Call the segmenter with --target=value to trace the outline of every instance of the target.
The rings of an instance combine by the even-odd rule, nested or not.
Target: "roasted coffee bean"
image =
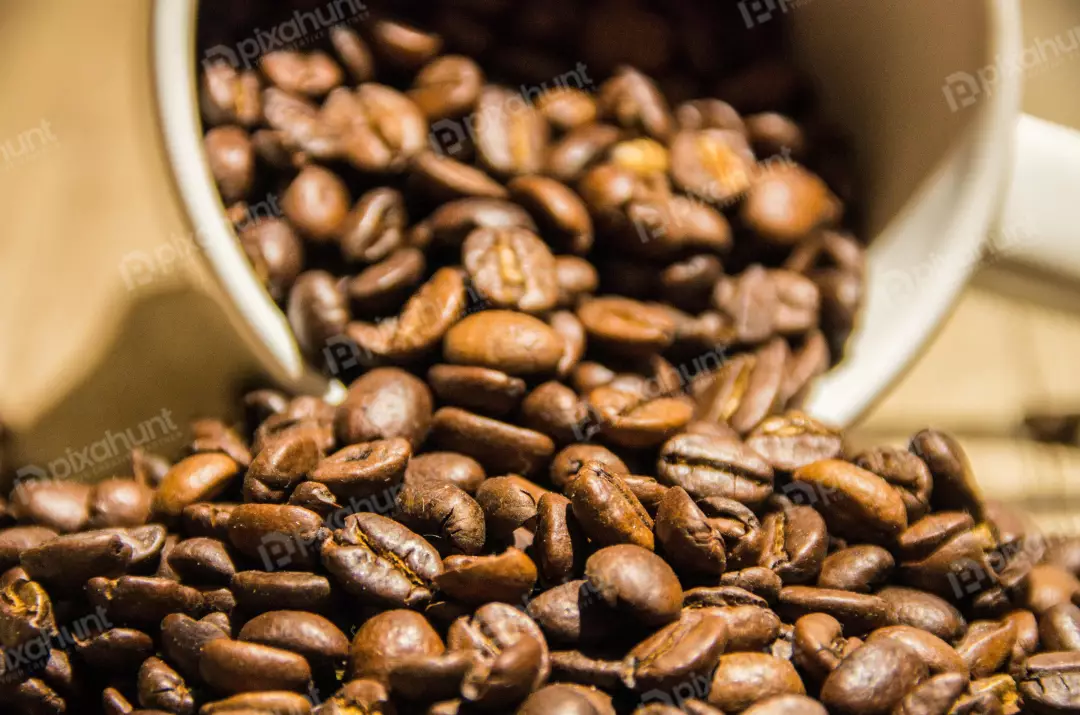
[[[684,433],[669,439],[660,450],[656,467],[658,477],[668,485],[683,487],[693,498],[722,497],[733,499],[752,507],[761,506],[773,491],[773,469],[754,451],[736,440],[698,434]]]
[[[484,82],[484,74],[480,67],[472,60],[463,56],[447,55],[433,59],[418,72],[408,96],[421,110],[430,121],[462,116],[473,110],[479,98]]]
[[[541,579],[546,583],[556,585],[567,581],[579,572],[584,561],[585,538],[572,511],[572,503],[563,496],[553,493],[542,495],[536,506],[535,537],[532,548]]]
[[[615,712],[611,704],[611,697],[598,690],[578,685],[560,683],[547,686],[530,695],[517,711],[521,715],[611,715]]]
[[[622,475],[630,472],[629,467],[616,455],[608,449],[600,445],[580,443],[567,446],[555,455],[551,462],[550,479],[557,488],[562,489],[575,477],[587,462],[597,462],[604,466],[609,472]]]
[[[779,576],[771,570],[763,567],[749,567],[735,571],[730,570],[721,576],[720,582],[722,586],[736,587],[746,591],[762,599],[768,603],[775,603],[782,587],[782,582]]]
[[[1080,651],[1080,609],[1071,603],[1055,605],[1043,613],[1039,620],[1039,634],[1043,645],[1046,649],[1054,651]]]
[[[517,408],[526,392],[526,382],[520,378],[513,377],[501,371],[488,368],[453,365],[435,365],[428,371],[428,382],[440,402],[491,416],[502,417],[512,412]]]
[[[295,567],[301,569],[309,567],[317,562],[319,544],[329,536],[321,518],[315,513],[297,506],[269,504],[243,504],[233,510],[229,520],[228,535],[231,545],[244,555],[262,561],[266,569]]]
[[[536,473],[555,451],[555,445],[548,436],[535,431],[452,407],[444,407],[435,412],[432,436],[433,442],[443,448],[465,454],[477,460],[491,473],[516,473],[528,476]]]
[[[222,493],[238,475],[239,466],[235,460],[225,454],[215,453],[199,453],[182,460],[173,466],[165,476],[155,493],[153,501],[153,513],[160,518],[171,520],[178,518],[186,507],[198,502],[211,500]]]
[[[660,444],[686,426],[692,417],[693,409],[688,400],[677,397],[652,397],[610,386],[602,386],[591,391],[587,398],[589,415],[597,421],[600,434],[614,444],[629,448],[647,448]]]
[[[236,571],[233,561],[225,546],[221,541],[205,538],[194,538],[179,542],[168,555],[168,564],[179,577],[187,583],[212,585],[219,584],[228,585]]]
[[[673,122],[669,107],[660,92],[646,76],[629,68],[623,68],[610,80],[601,87],[598,99],[598,107],[602,117],[611,119],[617,124],[627,129],[641,130],[657,140],[666,140],[672,132]]]
[[[888,586],[875,594],[886,602],[889,612],[889,619],[892,623],[910,626],[927,631],[946,641],[953,641],[960,637],[968,625],[961,614],[953,605],[936,595],[913,589],[896,586]]]
[[[253,571],[243,571],[234,575],[230,587],[236,598],[237,606],[247,611],[256,613],[282,609],[293,610],[309,610],[317,612],[326,612],[330,609],[332,594],[331,584],[326,577],[309,573],[282,571],[271,572]]]
[[[900,702],[927,674],[927,666],[919,658],[917,653],[902,643],[887,639],[882,639],[872,643],[868,643],[850,653],[831,673],[823,684],[820,695],[822,702],[828,707],[830,712],[845,713],[890,713]]]
[[[827,715],[825,708],[818,702],[803,695],[778,695],[766,699],[743,711],[745,715]]]
[[[20,561],[30,578],[56,588],[80,588],[90,579],[97,576],[114,577],[124,574],[133,562],[135,542],[125,534],[110,530],[98,530],[60,536],[22,552]]]
[[[653,521],[638,499],[620,477],[610,472],[599,462],[589,462],[582,467],[577,476],[566,485],[565,492],[571,502],[574,515],[590,539],[602,545],[633,544],[651,551],[654,547]]]
[[[138,701],[143,708],[160,710],[181,715],[188,715],[195,712],[195,698],[182,677],[161,659],[154,657],[146,660],[139,669],[138,678]]]
[[[39,526],[16,526],[0,530],[0,570],[6,570],[19,564],[22,553],[29,549],[39,546],[57,537],[57,532],[50,528]]]
[[[682,488],[675,487],[668,490],[660,504],[656,515],[655,532],[666,557],[675,566],[688,572],[715,575],[722,574],[726,567],[726,554],[722,534],[709,524],[704,514]]]
[[[951,510],[968,511],[977,522],[983,518],[983,500],[966,455],[960,445],[950,436],[930,429],[913,436],[909,449],[926,464],[932,476],[933,484],[931,503],[936,510]]]
[[[406,439],[415,450],[424,440],[430,427],[432,411],[432,395],[427,385],[409,373],[396,368],[380,368],[368,372],[351,385],[346,399],[338,409],[335,418],[335,429],[340,443],[350,445],[378,440]]]
[[[312,708],[312,702],[302,695],[286,691],[265,691],[238,694],[224,699],[206,703],[200,711],[200,715],[220,715],[237,712],[263,712],[272,715],[310,715]]]
[[[759,653],[733,653],[721,656],[712,680],[708,701],[722,710],[740,712],[755,703],[770,697],[787,694],[803,695],[805,688],[798,674],[790,663],[770,655]]]
[[[322,545],[321,559],[324,566],[344,589],[363,603],[389,607],[416,607],[426,605],[432,598],[435,580],[443,571],[442,561],[436,549],[423,538],[395,521],[375,514],[355,514],[346,518],[343,528],[338,530]]]
[[[715,666],[725,648],[727,635],[725,621],[706,610],[698,611],[686,611],[679,620],[663,628],[633,648],[628,655],[628,674],[627,685],[636,691],[670,690],[682,682],[708,676]]]
[[[859,454],[853,461],[857,466],[877,474],[896,488],[907,508],[909,524],[913,524],[924,516],[930,510],[930,497],[933,487],[933,481],[929,470],[924,462],[914,454],[902,450],[889,448],[879,448]]]
[[[968,678],[958,673],[947,673],[933,676],[921,683],[907,694],[896,707],[894,711],[897,715],[919,715],[928,714],[932,715],[945,714],[951,712],[953,705],[958,702],[968,684]]]
[[[537,235],[523,228],[478,228],[467,237],[462,248],[462,262],[469,274],[472,283],[483,298],[489,301],[493,307],[513,309],[533,313],[543,312],[554,307],[558,298],[558,287],[555,268],[555,259],[546,245]]]
[[[213,125],[235,122],[245,126],[257,124],[261,117],[261,105],[259,91],[260,83],[257,74],[251,70],[238,72],[232,65],[224,62],[214,62],[207,66],[200,85],[200,108],[205,119]]]
[[[794,623],[793,640],[793,661],[804,671],[818,682],[823,682],[833,670],[837,668],[850,649],[849,639],[843,637],[842,626],[835,618],[824,613],[812,613],[801,617]]]
[[[337,229],[343,257],[348,261],[361,263],[373,263],[386,257],[396,250],[403,247],[408,220],[403,195],[396,190],[389,188],[379,188],[368,192],[359,199]]]
[[[742,354],[726,362],[712,377],[701,382],[702,387],[696,391],[697,409],[694,418],[706,421],[727,421],[740,435],[749,433],[762,419],[778,411],[780,407],[779,400],[791,351],[783,338],[775,338],[751,354]]]
[[[134,527],[144,525],[149,519],[154,491],[146,485],[131,479],[107,479],[95,485],[90,497],[90,512],[87,526],[91,528],[122,527]]]
[[[892,573],[894,562],[893,556],[883,548],[871,545],[862,545],[840,550],[828,556],[822,565],[817,582],[818,586],[824,588],[869,593],[886,582]]]
[[[673,342],[675,335],[675,325],[665,311],[659,307],[624,298],[608,296],[591,299],[578,307],[577,313],[591,340],[595,340],[599,345],[612,350],[635,354],[646,354],[665,349]]]
[[[507,189],[482,170],[435,152],[425,152],[414,158],[411,166],[414,179],[421,191],[431,198],[444,202],[468,198],[505,199],[509,196]]]
[[[274,611],[259,615],[247,622],[237,635],[237,640],[252,642],[294,652],[304,657],[315,669],[332,667],[335,663],[344,661],[349,651],[349,641],[337,626],[322,616],[304,611]]]
[[[738,131],[719,129],[704,129],[680,132],[671,140],[671,175],[676,185],[688,193],[708,201],[723,204],[746,192],[750,188],[756,177],[755,157],[744,135]]]
[[[202,537],[213,538],[224,541],[228,539],[228,522],[232,512],[238,505],[225,503],[198,502],[185,507],[181,514],[181,525],[185,534],[192,537]]]
[[[593,227],[591,218],[586,207],[579,196],[564,184],[549,178],[534,175],[515,178],[508,185],[513,200],[527,210],[538,222],[539,234],[561,250],[580,255],[588,252],[593,245]]]
[[[1075,695],[1080,677],[1080,659],[1075,652],[1054,652],[1035,655],[1028,659],[1018,680],[1019,688],[1025,703],[1033,712],[1040,713],[1068,712],[1069,709],[1075,709]]]
[[[110,687],[102,691],[102,709],[106,715],[127,715],[132,712],[134,708],[124,695],[114,688]]]
[[[448,633],[448,645],[451,651],[463,651],[475,654],[477,665],[467,674],[462,686],[462,693],[467,700],[496,708],[522,700],[529,691],[537,688],[547,679],[550,672],[550,657],[545,640],[538,626],[526,615],[506,604],[492,603],[479,608],[472,618],[463,617],[454,622]]]
[[[155,577],[123,576],[117,579],[94,577],[86,583],[87,599],[95,606],[108,614],[111,619],[121,623],[158,624],[166,616],[172,613],[200,614],[204,607],[204,598],[198,590],[169,579]]]
[[[630,615],[649,625],[662,625],[676,619],[682,603],[682,588],[672,569],[661,558],[639,546],[628,544],[605,547],[593,554],[586,563],[585,574],[589,583],[606,605]]]
[[[371,317],[394,312],[416,288],[422,282],[427,266],[425,256],[418,249],[406,247],[395,250],[382,260],[366,268],[351,279],[344,285],[356,317]]]
[[[780,416],[770,417],[761,422],[747,438],[746,444],[765,458],[774,469],[787,472],[792,472],[813,462],[841,457],[843,447],[841,437],[837,432],[798,411],[792,411]]]
[[[396,497],[397,512],[396,517],[406,526],[421,534],[430,537],[431,543],[443,554],[457,553],[472,555],[480,553],[486,540],[485,519],[483,510],[475,500],[463,491],[451,484],[432,481],[419,481],[406,484]]]
[[[540,385],[527,396],[521,406],[521,420],[528,427],[551,437],[559,443],[566,443],[575,440],[589,418],[589,406],[570,388],[559,382],[551,381]]]
[[[1004,664],[1011,654],[1016,640],[1016,625],[1010,621],[997,622],[987,621],[976,621],[971,623],[963,638],[956,645],[956,651],[965,663],[973,679],[982,678],[993,674]]]
[[[545,634],[552,642],[568,645],[583,645],[603,643],[617,634],[619,626],[618,615],[602,602],[591,585],[585,579],[568,582],[542,592],[529,602],[526,611],[543,630]]]
[[[246,131],[239,127],[231,126],[222,126],[209,129],[204,138],[204,146],[208,163],[216,185],[223,199],[229,202],[239,201],[247,197],[253,185],[255,170],[255,156],[250,137]]]
[[[69,481],[52,480],[30,480],[17,482],[11,493],[8,507],[12,516],[20,522],[28,522],[64,533],[77,531],[85,527],[90,517],[91,486]]]
[[[85,638],[76,639],[74,644],[76,653],[83,661],[101,670],[134,675],[142,663],[154,654],[154,640],[144,631],[125,628],[113,628],[99,633],[90,634]]]
[[[1054,566],[1043,564],[1032,569],[1027,580],[1027,586],[1026,607],[1039,615],[1059,604],[1069,602],[1080,603],[1080,582],[1070,573]]]
[[[452,598],[464,603],[478,605],[494,601],[520,604],[531,592],[538,576],[537,568],[531,559],[517,548],[510,548],[501,554],[486,556],[453,555],[446,558],[443,572],[435,577],[435,581],[440,590]]]
[[[822,513],[831,530],[835,530],[838,535],[856,539],[865,539],[872,543],[888,543],[907,527],[906,508],[901,498],[887,482],[874,474],[848,463],[837,460],[823,460],[803,467],[795,471],[789,496],[798,494]]]
[[[492,310],[469,315],[447,332],[443,355],[449,363],[486,367],[503,371],[512,375],[552,374],[562,356],[562,341],[550,327],[536,318],[520,313],[502,310]]]
[[[549,128],[542,115],[530,104],[521,102],[518,95],[509,90],[489,85],[481,93],[476,105],[476,141],[479,158],[492,172],[501,175],[522,175],[539,173],[543,166],[549,134]]]
[[[969,669],[962,656],[950,645],[936,636],[920,629],[901,625],[879,629],[870,634],[866,641],[868,645],[882,639],[891,639],[902,643],[910,648],[926,663],[931,675],[953,672],[968,675]]]
[[[504,540],[509,538],[515,529],[522,527],[534,528],[537,512],[537,500],[534,494],[535,490],[530,488],[526,481],[517,477],[499,477],[486,480],[477,491],[475,497],[484,512],[487,533],[493,536]]]
[[[353,444],[320,461],[317,468],[310,473],[310,480],[323,484],[337,497],[343,499],[373,499],[378,496],[390,495],[402,485],[407,464],[412,452],[409,442],[403,438],[394,438]]]
[[[195,679],[199,678],[199,662],[204,645],[212,640],[231,637],[229,633],[207,619],[197,620],[185,614],[174,613],[167,616],[161,621],[161,645],[162,651],[168,662],[176,666],[187,679]]]
[[[216,691],[229,694],[273,690],[305,691],[311,679],[311,670],[306,660],[301,656],[288,651],[253,643],[222,638],[209,641],[203,646],[199,666],[202,679]]]
[[[843,205],[820,177],[793,163],[788,163],[762,172],[753,179],[741,208],[740,215],[744,222],[765,240],[781,245],[793,245],[816,229],[831,225],[839,219]]]
[[[9,648],[16,648],[30,641],[41,641],[54,635],[57,629],[52,601],[41,584],[19,577],[7,579],[0,589],[0,645]]]
[[[449,483],[460,488],[470,494],[474,494],[486,478],[483,467],[475,460],[465,455],[453,452],[430,452],[410,458],[406,471],[405,481],[439,481]]]
[[[797,618],[808,613],[825,613],[839,620],[848,636],[861,636],[872,630],[889,625],[888,604],[880,597],[849,592],[804,586],[789,586],[781,589],[777,611],[783,617]]]
[[[348,671],[350,678],[370,678],[385,682],[398,662],[411,656],[438,655],[445,651],[443,641],[423,616],[411,611],[391,610],[382,613],[366,621],[356,633],[350,648]]]

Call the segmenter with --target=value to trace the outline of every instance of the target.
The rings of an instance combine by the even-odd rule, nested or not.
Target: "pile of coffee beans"
[[[982,498],[966,457],[952,437],[930,430],[915,435],[908,446],[849,454],[840,434],[795,411],[764,419],[744,438],[723,421],[694,421],[655,447],[626,446],[627,439],[558,443],[542,432],[452,407],[441,407],[427,385],[399,368],[382,368],[361,377],[343,406],[262,389],[245,395],[246,424],[233,428],[213,419],[192,424],[193,439],[177,463],[136,450],[131,477],[87,484],[31,479],[18,482],[3,509],[0,533],[0,708],[26,714],[90,713],[424,715],[606,715],[749,714],[920,715],[1080,713],[1080,540],[1045,540],[1024,517]],[[647,426],[623,426],[629,436],[651,435]]]
[[[613,380],[595,361],[645,365],[653,357],[689,363],[702,354],[744,355],[744,377],[772,384],[772,399],[736,419],[750,427],[763,415],[796,405],[808,382],[840,359],[862,297],[864,248],[852,232],[850,161],[839,137],[821,118],[807,83],[785,59],[780,21],[748,29],[738,3],[605,1],[393,3],[393,16],[372,3],[353,15],[341,0],[334,3],[209,3],[202,20],[201,104],[211,171],[256,273],[285,312],[307,359],[348,383],[369,367],[404,366],[423,376],[450,402],[484,402],[493,412],[510,413],[540,378],[558,378],[583,396]],[[335,9],[337,23],[289,48],[253,46],[272,27],[285,38]],[[518,355],[503,354],[501,336],[517,336]]]

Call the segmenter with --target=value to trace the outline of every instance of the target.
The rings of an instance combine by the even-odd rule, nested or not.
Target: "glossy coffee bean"
[[[682,590],[678,579],[670,567],[659,557],[637,545],[623,544],[600,549],[586,561],[585,576],[604,603],[633,617],[648,625],[662,625],[676,619],[682,604]]]
[[[472,555],[480,553],[486,540],[485,519],[483,510],[477,502],[462,490],[450,484],[428,481],[407,483],[397,496],[397,518],[406,526],[421,534],[432,535],[431,543],[444,554],[457,553]]]
[[[525,553],[515,548],[509,548],[501,554],[486,556],[451,555],[445,560],[443,572],[434,579],[440,590],[448,596],[462,603],[478,605],[494,601],[512,603],[520,603],[531,593],[538,576],[536,565]]]
[[[637,691],[670,690],[679,683],[699,677],[707,677],[716,665],[725,648],[727,633],[724,620],[713,615],[706,610],[685,612],[679,620],[663,628],[633,648],[628,655],[628,663],[631,669],[628,679],[629,686]]]
[[[722,574],[726,567],[726,553],[722,535],[707,522],[705,515],[682,488],[676,487],[667,491],[659,506],[656,517],[655,532],[666,557],[677,567],[695,573]]]
[[[566,485],[565,492],[571,502],[573,513],[585,533],[594,541],[602,545],[633,544],[651,551],[654,547],[653,520],[627,485],[619,476],[611,473],[599,463],[589,462],[584,465],[576,476]]]
[[[733,499],[752,507],[762,504],[773,491],[773,470],[757,453],[735,440],[697,434],[683,433],[667,441],[660,450],[657,463],[657,475],[666,484],[682,487],[694,498],[721,497]]]
[[[707,701],[725,711],[741,711],[755,703],[770,697],[788,694],[800,695],[805,693],[805,688],[798,674],[790,663],[770,655],[759,653],[733,653],[721,656],[712,681]]]
[[[425,454],[413,456],[410,460],[405,475],[406,482],[415,481],[444,481],[460,488],[470,494],[474,494],[486,478],[483,467],[475,460],[465,455],[453,452],[430,452]]]
[[[227,694],[272,690],[286,690],[303,692],[311,678],[311,670],[306,660],[301,656],[292,652],[254,643],[221,638],[210,641],[203,646],[199,666],[201,677],[213,690]]]
[[[887,543],[907,527],[907,511],[901,498],[884,480],[874,474],[839,460],[824,460],[799,468],[793,475],[792,489],[798,489],[807,502],[822,512],[831,530],[849,538],[863,538],[873,543]]]
[[[413,448],[418,448],[425,438],[430,427],[432,412],[432,397],[430,389],[420,380],[409,373],[396,368],[379,368],[368,372],[352,384],[345,400],[338,409],[335,418],[335,430],[340,443],[348,445],[377,440],[403,438],[409,441]]]
[[[274,611],[259,615],[247,622],[237,635],[237,639],[291,651],[302,656],[314,667],[332,667],[334,663],[345,660],[349,651],[349,641],[337,626],[322,616],[304,611]]]

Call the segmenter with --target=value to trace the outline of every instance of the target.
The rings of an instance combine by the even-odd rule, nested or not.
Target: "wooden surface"
[[[111,419],[129,427],[166,409],[179,421],[214,407],[197,389],[178,397],[170,386],[200,379],[205,392],[222,395],[231,373],[213,366],[240,364],[228,330],[206,299],[179,292],[193,257],[168,252],[184,243],[186,227],[168,187],[168,173],[156,137],[149,68],[149,0],[105,0],[88,4],[61,0],[0,0],[0,97],[0,144],[30,149],[18,157],[0,156],[0,207],[4,218],[0,257],[0,412],[20,433],[20,450],[38,456],[94,442]],[[856,444],[899,443],[924,425],[956,431],[964,440],[987,493],[1033,508],[1049,527],[1077,530],[1069,514],[1080,505],[1080,450],[1037,445],[1018,437],[1021,420],[1030,411],[1080,411],[1080,315],[1069,308],[1080,302],[1075,288],[1031,299],[1028,284],[993,266],[969,291],[922,361],[868,417],[853,437]],[[1041,115],[1080,126],[1080,105],[1075,88],[1080,77],[1080,57],[1031,79],[1031,108]],[[1080,6],[1073,0],[1023,0],[1030,16],[1028,37],[1050,36],[1080,23]],[[133,286],[130,272],[140,259],[152,266],[153,280]]]

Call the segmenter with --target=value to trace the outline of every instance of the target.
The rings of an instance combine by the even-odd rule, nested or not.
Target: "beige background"
[[[210,302],[177,292],[195,259],[179,247],[188,245],[156,136],[147,32],[150,3],[145,0],[103,0],[86,4],[64,0],[0,0],[0,95],[4,100],[0,131],[0,207],[4,221],[0,253],[0,413],[16,428],[20,453],[42,461],[100,439],[103,420],[120,414],[129,426],[168,410],[177,422],[225,403],[228,383],[244,368],[243,352]],[[1025,502],[1051,524],[1068,526],[1080,486],[1080,451],[1039,446],[1017,439],[1019,422],[1028,410],[1080,410],[1080,318],[1070,307],[1080,302],[1076,289],[1032,291],[1033,284],[996,265],[981,275],[921,362],[866,420],[855,439],[860,442],[898,441],[926,424],[957,431],[965,440],[988,492]],[[1033,113],[1080,127],[1080,58],[1079,54],[1028,79],[1028,106]],[[1080,24],[1080,4],[1074,0],[1024,0],[1028,38],[1051,37]],[[200,386],[177,395],[176,384]]]

